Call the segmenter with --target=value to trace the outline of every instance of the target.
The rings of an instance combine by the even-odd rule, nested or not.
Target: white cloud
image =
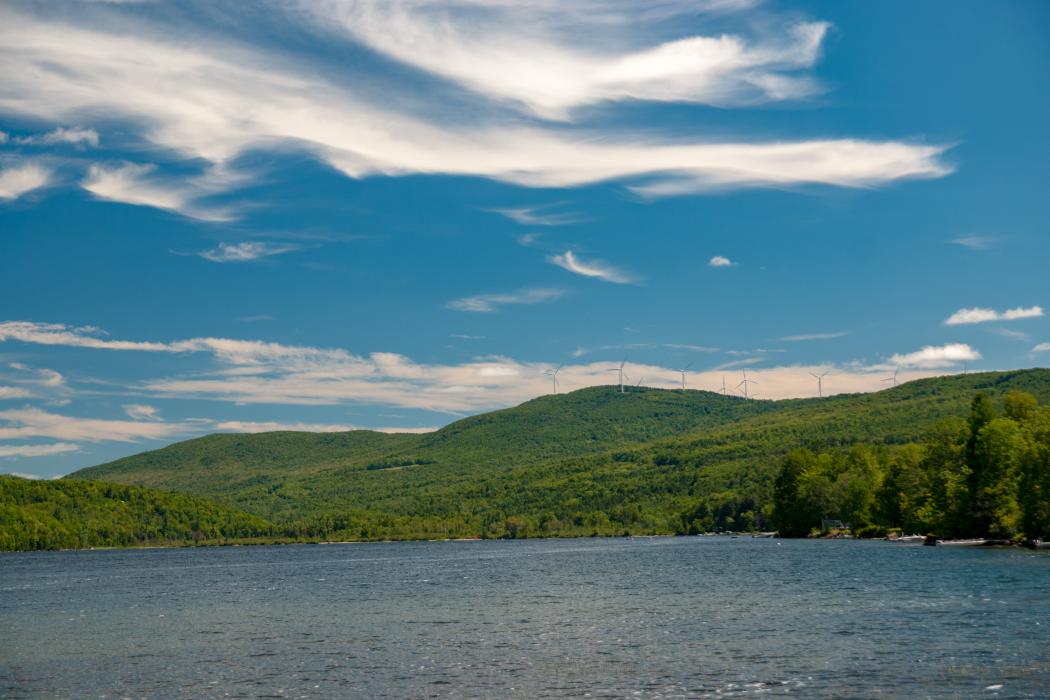
[[[1029,334],[1018,330],[997,327],[988,329],[989,332],[1012,340],[1023,341],[1028,341],[1030,338]]]
[[[1027,308],[1019,307],[1001,312],[991,309],[978,307],[961,309],[957,311],[944,321],[945,325],[951,325],[974,324],[995,321],[1007,321],[1028,318],[1041,317],[1045,314],[1041,306],[1033,306]]]
[[[849,335],[850,331],[840,331],[836,332],[816,333],[787,336],[780,338],[780,340],[790,342],[800,342],[816,340],[824,340],[841,338]]]
[[[213,262],[244,262],[294,251],[299,248],[292,245],[279,245],[262,242],[243,242],[235,244],[220,243],[217,249],[199,252],[199,256]]]
[[[15,138],[15,143],[29,145],[53,145],[63,143],[78,145],[87,145],[97,147],[99,143],[99,134],[93,129],[74,127],[68,128],[60,127],[46,133]]]
[[[584,276],[597,278],[609,282],[622,284],[631,283],[635,280],[631,277],[611,266],[601,261],[583,262],[572,251],[559,255],[553,255],[548,259],[551,263],[576,274]]]
[[[577,214],[560,212],[543,212],[547,207],[523,207],[516,208],[490,209],[491,212],[500,214],[521,225],[542,226],[561,226],[580,222],[585,220]],[[528,234],[518,239],[520,241],[530,235],[534,237],[539,234]]]
[[[220,169],[213,169],[200,176],[177,180],[157,175],[157,165],[123,163],[118,165],[94,165],[89,168],[87,176],[80,185],[99,199],[168,210],[192,218],[215,222],[230,221],[236,217],[230,208],[202,206],[198,200],[232,186],[242,178],[223,173]]]
[[[974,250],[983,250],[988,248],[994,243],[996,239],[992,237],[971,235],[956,238],[951,241],[954,244]]]
[[[192,428],[189,424],[182,424],[82,418],[51,413],[35,408],[19,409],[0,411],[0,421],[9,425],[0,425],[0,440],[7,440],[34,437],[52,438],[62,440],[109,441],[134,442],[143,439],[158,439],[186,433]]]
[[[553,301],[563,296],[566,292],[560,289],[532,288],[504,294],[486,294],[467,297],[451,301],[446,304],[447,308],[461,311],[486,313],[496,311],[500,307],[506,305],[528,305]]]
[[[225,38],[214,24],[183,32],[156,20],[157,15],[77,5],[58,15],[33,14],[8,5],[0,7],[0,44],[5,47],[5,83],[0,112],[67,124],[101,114],[137,126],[142,139],[157,149],[211,165],[203,174],[170,181],[138,166],[99,167],[84,185],[99,198],[157,207],[205,220],[228,220],[235,213],[201,204],[202,197],[237,186],[230,163],[252,149],[293,148],[318,158],[350,177],[418,173],[480,176],[529,186],[568,187],[610,180],[645,181],[633,188],[652,197],[731,188],[815,183],[847,187],[866,187],[914,177],[942,177],[953,169],[940,160],[945,147],[899,141],[827,140],[787,141],[773,136],[718,143],[702,135],[667,137],[613,132],[601,127],[559,128],[526,119],[507,121],[493,108],[450,111],[426,92],[391,81],[378,91],[369,87],[375,78],[344,62],[338,70],[271,48],[251,47],[244,36]],[[533,92],[534,78],[515,80],[505,71],[492,85],[506,84],[509,95],[553,112],[600,100],[625,98],[748,102],[748,94],[771,100],[804,95],[810,83],[790,73],[815,61],[825,26],[815,22],[773,39],[750,43],[734,37],[681,37],[638,49],[613,48],[615,36],[599,31],[597,41],[612,42],[608,53],[581,79],[575,58],[566,76],[568,87],[559,87],[561,63],[548,63],[542,54],[520,53],[522,40],[503,44],[501,50],[556,91],[549,100]],[[424,47],[445,28],[421,24],[419,36],[389,34],[398,24],[383,29],[374,23],[359,28],[372,46],[384,31],[390,40]],[[476,42],[503,41],[498,35],[481,35],[462,48],[475,53]],[[448,75],[449,58],[440,53],[430,65]],[[377,18],[385,5],[355,5]],[[617,29],[630,39],[635,22],[623,21]],[[438,39],[442,50],[454,51],[458,39]],[[564,11],[549,9],[547,29]],[[505,24],[504,31],[525,31],[526,25]],[[578,35],[563,42],[574,55]],[[322,31],[317,41],[332,39]]]
[[[285,345],[260,341],[200,338],[162,343],[100,339],[81,330],[58,325],[21,322],[13,335],[9,324],[0,324],[0,338],[95,349],[210,353],[220,366],[212,371],[149,380],[127,388],[157,398],[197,398],[248,404],[314,405],[375,404],[462,414],[516,404],[549,392],[548,362],[525,362],[501,356],[481,357],[459,364],[423,364],[399,354],[379,352],[359,356],[344,350]],[[45,437],[67,440],[132,440],[186,434],[218,425],[212,421],[186,421],[180,424],[151,421],[114,421],[73,418],[28,409],[0,413],[0,418],[16,424],[0,429],[0,438]],[[902,366],[901,381],[937,374],[937,369],[949,368],[961,362],[980,359],[980,354],[968,345],[952,344],[892,357],[889,363],[874,366],[852,365],[835,370],[834,386],[825,385],[829,392],[869,391],[882,389],[885,369]],[[723,373],[731,367],[749,366],[749,377],[760,381],[762,398],[812,396],[807,367],[752,368],[764,361],[762,357],[746,357],[710,370],[688,373],[688,387],[718,390]],[[593,362],[584,364],[565,364],[559,373],[559,386],[564,390],[611,384],[610,362]],[[645,377],[648,386],[672,388],[680,386],[680,373],[671,368],[629,362],[631,376]]]
[[[950,343],[940,346],[925,346],[917,351],[905,354],[895,354],[890,358],[889,366],[911,367],[925,369],[947,368],[965,362],[981,359],[981,354],[967,344],[959,343]]]
[[[0,386],[0,400],[32,397],[33,393],[21,387]]]
[[[1050,342],[1045,343],[1041,343],[1035,346],[1032,350],[1032,352],[1050,352]]]
[[[14,200],[29,192],[45,186],[51,181],[53,172],[51,168],[39,162],[34,161],[16,162],[6,165],[0,160],[0,191],[0,200]]]
[[[736,264],[726,257],[720,255],[716,255],[709,260],[708,265],[712,267],[728,267],[733,266]]]
[[[449,2],[403,3],[384,1],[304,3],[326,27],[337,21],[354,39],[397,60],[458,83],[491,99],[508,101],[544,118],[567,119],[576,108],[604,101],[629,99],[699,103],[728,106],[805,98],[821,91],[815,80],[799,73],[816,62],[829,24],[821,22],[789,24],[781,34],[765,37],[745,37],[731,34],[682,36],[667,40],[651,40],[648,35],[654,19],[666,22],[670,15],[698,12],[698,3],[664,3],[658,17],[651,17],[651,7],[625,4],[477,3]],[[618,37],[620,42],[608,43],[610,36]]]
[[[369,430],[377,432],[394,433],[426,433],[434,431],[438,428],[430,427],[404,428],[394,427],[367,428],[351,425],[268,422],[225,421],[216,424],[215,429],[222,431],[229,431],[243,433],[255,433],[279,431],[314,432],[344,432],[356,430]]]
[[[134,420],[161,420],[157,408],[151,405],[139,404],[125,404],[122,407],[127,415]]]
[[[50,443],[52,444],[30,445],[6,445],[0,444],[0,458],[20,457],[24,458],[48,456],[76,451],[80,449],[78,445],[69,443]],[[34,476],[17,474],[26,478],[39,478]]]

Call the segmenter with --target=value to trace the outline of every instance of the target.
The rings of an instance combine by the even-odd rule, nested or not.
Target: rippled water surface
[[[1021,550],[949,550],[872,542],[705,538],[415,543],[0,554],[0,698],[169,697],[719,697],[779,695],[820,698],[1050,697],[1050,557]]]

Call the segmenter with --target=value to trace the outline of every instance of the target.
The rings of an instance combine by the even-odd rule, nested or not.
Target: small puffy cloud
[[[291,245],[277,245],[261,242],[244,242],[235,244],[220,243],[216,249],[199,252],[199,256],[210,261],[219,263],[230,262],[244,262],[295,251],[298,247]]]
[[[142,404],[124,404],[123,408],[126,414],[131,418],[135,420],[161,420],[157,408],[153,406]]]
[[[512,293],[476,295],[451,301],[446,304],[447,308],[460,311],[487,313],[496,311],[500,307],[506,305],[528,305],[552,301],[561,297],[565,294],[564,290],[540,288],[533,288],[520,290]]]
[[[52,169],[38,162],[30,161],[3,166],[0,170],[0,200],[15,200],[27,193],[45,186],[50,182],[53,173]]]
[[[1032,352],[1050,352],[1050,342],[1045,342],[1037,345],[1032,349]]]
[[[595,261],[585,262],[580,259],[570,250],[561,255],[555,255],[548,258],[551,263],[569,271],[583,276],[597,278],[611,283],[626,284],[635,281],[631,277],[619,270],[601,261]]]
[[[726,257],[720,255],[716,255],[709,260],[708,265],[712,267],[730,267],[735,265],[735,263]]]
[[[970,346],[962,343],[951,343],[939,346],[926,346],[915,352],[904,354],[894,354],[890,359],[890,364],[899,366],[926,369],[932,369],[949,367],[964,362],[972,361],[981,359],[981,354]]]
[[[80,449],[78,445],[70,443],[50,443],[52,444],[32,445],[8,445],[0,444],[0,458],[21,457],[35,457],[48,456],[76,451]],[[35,478],[28,475],[19,475],[28,478]]]
[[[1007,321],[1028,318],[1043,317],[1044,311],[1039,305],[1026,308],[1019,307],[1000,312],[993,309],[976,307],[972,308],[964,308],[957,311],[944,321],[944,325],[956,325],[973,324],[996,321]]]

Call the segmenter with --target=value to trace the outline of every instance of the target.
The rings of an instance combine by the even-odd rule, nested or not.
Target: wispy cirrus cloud
[[[571,250],[561,254],[550,256],[548,259],[552,264],[579,275],[600,279],[607,282],[622,284],[629,284],[636,281],[633,277],[602,261],[583,261]]]
[[[993,309],[976,307],[972,308],[964,308],[957,311],[944,321],[944,325],[956,325],[973,324],[997,321],[1008,321],[1029,318],[1043,317],[1044,311],[1039,305],[1031,307],[1019,307],[1000,312]]]
[[[466,297],[450,301],[446,304],[447,308],[460,311],[483,313],[489,313],[497,311],[500,307],[508,305],[529,305],[553,301],[565,295],[565,290],[548,288],[530,288],[508,293],[485,294]]]
[[[100,140],[98,132],[93,129],[77,127],[60,127],[45,133],[16,137],[11,139],[14,143],[22,145],[45,145],[68,144],[80,146],[99,146]]]
[[[134,420],[147,420],[152,421],[161,420],[158,409],[154,406],[143,404],[125,404],[122,407],[127,415]]]
[[[825,340],[841,338],[850,334],[850,331],[839,331],[835,332],[813,333],[787,336],[780,338],[781,341],[792,342],[801,342],[817,340]]]
[[[1038,353],[1043,352],[1050,352],[1050,342],[1044,342],[1046,343],[1041,343],[1032,348],[1032,352]]]
[[[829,27],[824,21],[791,23],[782,32],[771,36],[694,35],[668,40],[650,39],[655,22],[703,10],[702,3],[664,3],[658,13],[624,3],[579,3],[575,8],[543,2],[529,4],[457,2],[418,3],[368,2],[307,4],[321,24],[337,23],[354,39],[397,60],[448,79],[489,98],[509,102],[547,119],[569,119],[575,109],[596,103],[629,99],[731,106],[800,99],[822,91],[815,79],[800,72],[814,65]],[[611,46],[600,41],[613,26],[622,46]]]
[[[44,187],[50,183],[54,172],[53,168],[41,161],[35,160],[24,160],[6,159],[0,161],[0,200],[15,200],[27,193]]]
[[[99,199],[168,210],[192,218],[206,221],[221,222],[233,220],[236,216],[229,207],[217,207],[201,204],[201,200],[208,196],[232,187],[242,177],[225,174],[219,169],[211,169],[203,175],[189,178],[174,178],[160,174],[156,164],[121,163],[117,164],[97,164],[90,167],[80,186]]]
[[[229,220],[237,211],[205,205],[204,198],[239,185],[229,176],[239,156],[258,149],[292,149],[318,159],[350,177],[419,173],[478,176],[533,187],[569,187],[619,179],[650,197],[716,190],[809,184],[863,188],[914,177],[941,177],[953,171],[943,160],[944,145],[852,139],[785,140],[774,134],[716,142],[702,134],[652,135],[627,134],[594,124],[555,128],[542,119],[505,120],[502,107],[522,103],[530,113],[564,118],[581,106],[613,100],[637,99],[734,105],[806,97],[816,84],[802,72],[816,60],[827,26],[821,22],[788,23],[767,36],[685,34],[652,42],[639,30],[654,11],[627,3],[617,5],[618,20],[596,22],[597,12],[572,11],[577,20],[594,28],[595,46],[580,46],[581,33],[564,34],[568,9],[495,3],[357,3],[289,12],[289,21],[317,12],[323,21],[309,26],[319,44],[341,51],[364,44],[388,57],[427,70],[467,90],[452,103],[478,105],[480,109],[452,109],[418,89],[418,81],[390,81],[381,92],[368,88],[372,76],[345,62],[335,71],[320,54],[291,57],[232,22],[195,24],[190,11],[177,26],[164,11],[85,3],[50,16],[10,5],[0,6],[0,42],[5,48],[5,86],[0,111],[42,121],[87,124],[100,113],[129,125],[130,132],[156,151],[204,164],[204,175],[169,175],[126,166],[102,166],[84,184],[98,198],[156,207],[205,220]],[[464,36],[457,6],[499,31]],[[240,7],[218,3],[197,17],[241,15]],[[341,38],[330,30],[347,12],[354,20]],[[452,9],[456,17],[447,24],[429,22],[428,15]]]
[[[993,237],[985,236],[969,235],[952,239],[951,243],[973,250],[983,250],[987,249],[993,245],[997,239]]]
[[[287,244],[274,244],[263,242],[242,242],[234,244],[220,243],[217,248],[199,252],[199,256],[210,261],[219,263],[232,262],[246,262],[295,251],[299,249],[298,246]]]
[[[581,222],[587,219],[578,214],[553,211],[548,207],[528,207],[493,209],[488,211],[499,214],[521,225],[536,226],[562,226]]]

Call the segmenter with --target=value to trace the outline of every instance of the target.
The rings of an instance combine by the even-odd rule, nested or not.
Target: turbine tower
[[[546,370],[544,374],[551,376],[553,384],[553,393],[556,394],[558,393],[557,375],[564,366],[564,363],[553,370]]]
[[[743,393],[745,400],[749,398],[748,391],[748,385],[759,383],[755,380],[748,380],[746,373],[746,369],[743,369],[743,379],[737,386],[738,390],[743,385]]]
[[[686,388],[686,377],[685,372],[691,367],[691,363],[685,366],[685,367],[675,371],[680,372],[681,376],[681,389],[684,391]]]
[[[620,367],[607,370],[613,372],[618,372],[619,378],[619,387],[620,393],[625,393],[624,386],[624,374],[623,369],[626,362],[626,358],[625,357],[619,366]]]
[[[881,381],[890,381],[894,387],[898,385],[898,381],[897,379],[900,368],[899,365],[895,370],[893,375],[890,377],[882,379]]]
[[[725,375],[722,375],[722,385],[720,393],[724,396],[728,395],[727,394],[727,391]]]
[[[809,374],[818,380],[818,397],[822,397],[822,378],[830,374],[830,370],[818,375],[811,372]]]

